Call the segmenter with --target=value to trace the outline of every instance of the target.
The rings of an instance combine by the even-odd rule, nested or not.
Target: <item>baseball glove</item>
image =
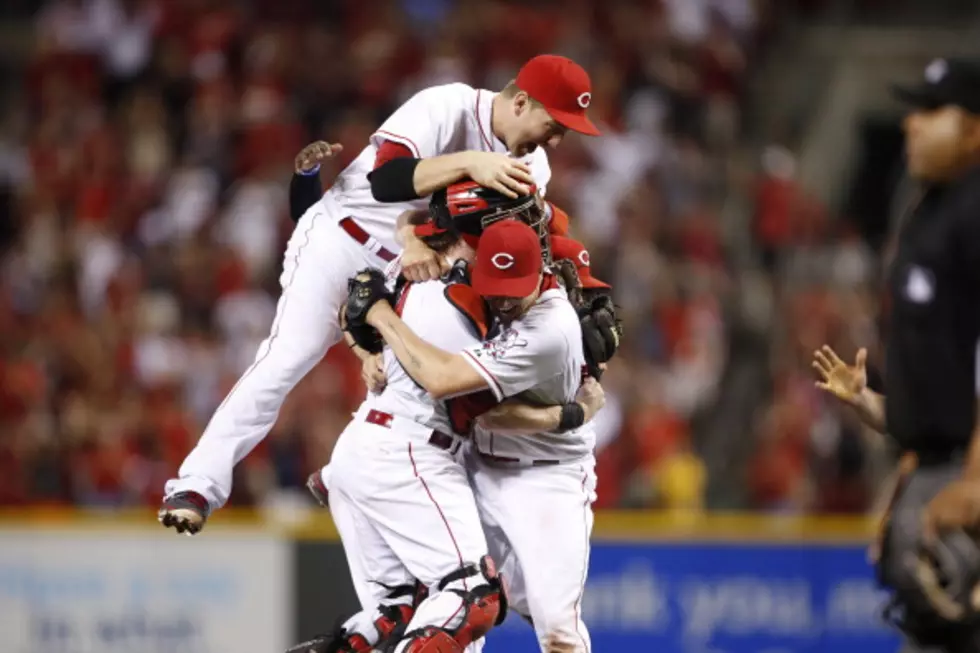
[[[622,335],[622,323],[616,316],[614,304],[610,295],[598,289],[584,290],[574,262],[568,259],[555,260],[553,265],[556,273],[562,281],[568,294],[569,299],[579,316],[582,331],[584,352],[589,375],[598,380],[601,378],[602,370],[600,365],[608,362],[617,351]]]
[[[980,622],[980,547],[974,538],[961,529],[945,534],[933,543],[920,546],[916,554],[909,553],[902,562],[904,572],[891,584],[895,593],[885,612],[885,618],[923,646],[945,645],[950,641],[966,636],[973,637]]]
[[[584,352],[589,374],[599,381],[602,371],[600,365],[608,362],[615,354],[618,348],[623,334],[622,323],[616,316],[615,307],[611,296],[605,293],[595,293],[590,297],[586,295],[582,306],[577,309],[582,329]]]
[[[577,309],[584,305],[583,288],[577,269],[575,262],[569,259],[566,258],[553,261],[554,270],[565,288],[571,303]]]
[[[351,337],[358,346],[372,353],[379,353],[383,348],[383,341],[378,331],[367,323],[367,315],[372,306],[379,301],[386,301],[391,304],[391,295],[387,288],[384,274],[379,270],[370,268],[361,271],[348,281],[348,299],[341,312],[341,326]]]

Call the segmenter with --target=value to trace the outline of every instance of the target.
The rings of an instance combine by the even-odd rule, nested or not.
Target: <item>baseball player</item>
[[[379,268],[396,258],[400,241],[403,275],[412,282],[433,279],[446,271],[444,260],[425,246],[407,225],[396,235],[396,218],[407,209],[424,209],[424,197],[460,179],[470,178],[511,198],[526,194],[534,183],[543,194],[551,174],[543,147],[556,147],[569,129],[594,136],[599,133],[585,113],[591,101],[591,81],[582,68],[565,57],[542,55],[527,61],[514,81],[497,94],[458,83],[424,89],[406,102],[372,136],[369,143],[320,200],[305,212],[288,244],[280,281],[283,289],[269,337],[261,344],[254,361],[216,411],[198,443],[180,467],[178,478],[167,482],[159,519],[164,525],[192,535],[200,530],[212,510],[225,504],[231,491],[233,467],[265,437],[276,419],[285,396],[342,336],[337,315],[346,293],[347,279],[364,267]]]
[[[298,645],[290,651],[365,650],[390,646],[386,640],[406,633],[394,651],[461,651],[503,618],[505,609],[465,470],[455,457],[462,441],[454,435],[460,428],[449,405],[426,394],[387,348],[384,353],[384,370],[388,380],[382,392],[369,395],[338,442],[330,465],[311,478],[310,490],[333,510],[364,610],[346,621],[338,631]],[[479,346],[489,329],[489,316],[481,299],[465,281],[465,268],[456,264],[450,274],[438,280],[402,286],[394,308],[413,329],[433,345],[453,352]],[[560,410],[515,403],[510,410],[498,410],[496,418],[528,431],[559,428]],[[472,260],[473,251],[456,233],[425,235],[427,244],[453,262]],[[578,394],[583,412],[590,418],[602,405],[601,388],[593,381]],[[534,196],[498,201],[495,210],[509,215],[535,205]],[[351,343],[368,352],[377,349],[372,336],[349,329]],[[414,578],[431,591],[415,610]],[[371,276],[378,292],[383,293],[383,278],[377,271]]]
[[[544,405],[560,405],[559,433],[542,431],[530,437],[509,437],[487,427],[477,428],[471,478],[490,546],[498,550],[500,564],[513,570],[511,606],[532,621],[542,650],[590,651],[590,639],[578,609],[587,572],[594,494],[594,434],[585,424],[586,416],[574,402],[586,365],[579,317],[553,276],[544,272],[538,233],[519,221],[507,220],[489,225],[480,237],[472,287],[486,298],[500,324],[494,336],[455,355],[424,342],[385,302],[377,301],[364,314],[364,322],[377,329],[407,373],[435,399],[489,390],[498,402],[513,397]],[[554,534],[542,539],[542,530]]]

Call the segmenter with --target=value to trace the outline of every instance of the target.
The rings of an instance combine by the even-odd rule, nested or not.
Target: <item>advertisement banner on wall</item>
[[[778,545],[695,544],[691,543],[627,545],[597,543],[592,550],[590,576],[581,608],[596,651],[647,650],[662,653],[837,653],[841,651],[861,651],[865,653],[895,653],[899,643],[893,632],[881,622],[880,615],[885,596],[875,584],[862,547]],[[489,634],[487,652],[534,653],[539,650],[530,627],[512,614],[504,625]]]
[[[0,634],[4,653],[208,653],[251,652],[276,653],[292,643],[292,570],[290,543],[249,531],[215,531],[194,539],[164,533],[121,530],[114,532],[0,530]]]

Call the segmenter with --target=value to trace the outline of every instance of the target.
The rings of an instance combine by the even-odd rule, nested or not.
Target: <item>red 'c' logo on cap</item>
[[[497,268],[501,270],[506,270],[512,267],[515,263],[515,259],[511,254],[504,252],[499,252],[491,257],[491,263]]]
[[[578,255],[578,259],[581,265],[586,267],[590,267],[590,257],[588,251],[583,249]]]
[[[577,97],[577,102],[581,108],[585,109],[589,107],[591,103],[592,96],[590,92],[584,92]]]

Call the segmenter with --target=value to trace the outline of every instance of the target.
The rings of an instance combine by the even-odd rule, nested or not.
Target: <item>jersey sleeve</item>
[[[529,165],[535,184],[541,197],[545,197],[547,192],[547,188],[552,176],[552,173],[546,151],[542,148],[537,148],[532,155]]]
[[[415,158],[427,158],[446,153],[455,139],[455,132],[461,121],[457,115],[462,104],[460,96],[466,86],[459,83],[428,88],[418,92],[396,110],[372,135],[371,142],[376,148],[380,148],[385,141],[401,144],[409,149]]]
[[[378,168],[390,161],[397,158],[408,157],[414,157],[415,155],[410,148],[400,143],[392,141],[384,140],[377,148],[377,152],[375,160],[374,169]]]
[[[507,329],[495,338],[463,350],[463,357],[487,382],[490,389],[498,401],[514,396],[560,374],[570,353],[566,337],[562,331],[522,326],[521,330]]]

